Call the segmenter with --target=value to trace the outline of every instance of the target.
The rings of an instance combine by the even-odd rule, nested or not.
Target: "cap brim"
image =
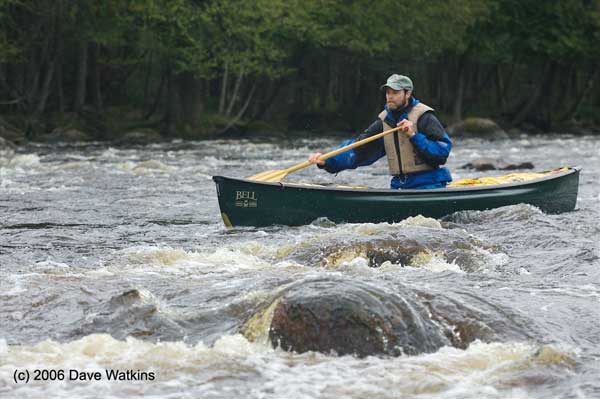
[[[380,90],[382,91],[389,87],[390,88],[394,90],[413,90],[399,85],[387,84],[387,83],[381,86],[380,85]]]
[[[393,86],[388,84],[385,84],[380,86],[380,90],[383,91],[387,88],[390,88],[394,90],[400,90],[398,89]]]

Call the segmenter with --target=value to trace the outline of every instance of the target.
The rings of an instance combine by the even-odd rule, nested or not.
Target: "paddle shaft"
[[[339,154],[376,140],[386,135],[399,130],[404,127],[397,127],[392,129],[391,129],[358,141],[348,145],[322,155],[319,158],[319,160],[324,161]],[[293,166],[284,170],[288,174],[309,166],[312,164],[310,161],[305,161],[301,163]]]

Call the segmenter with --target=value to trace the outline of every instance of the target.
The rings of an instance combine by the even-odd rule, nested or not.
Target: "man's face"
[[[408,104],[408,100],[412,92],[407,90],[395,90],[388,87],[386,89],[386,102],[388,106],[388,109],[393,110],[398,110],[404,108]]]

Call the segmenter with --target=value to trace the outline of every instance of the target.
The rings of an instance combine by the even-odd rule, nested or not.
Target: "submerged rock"
[[[5,120],[0,116],[0,149],[4,146],[10,145],[13,143],[22,143],[25,139],[25,133],[11,124]]]
[[[360,282],[345,280],[319,280],[294,286],[283,294],[274,308],[269,331],[269,339],[272,344],[285,350],[298,352],[315,351],[326,353],[334,352],[340,355],[355,355],[361,357],[378,354],[396,356],[434,352],[443,346],[452,345],[451,332],[430,318],[426,308],[415,300],[415,295],[411,291],[391,292]]]
[[[119,339],[123,339],[128,336],[141,337],[168,338],[181,335],[181,327],[161,311],[158,301],[150,292],[144,290],[132,289],[116,295],[108,300],[88,309],[84,318],[77,322],[77,326],[71,335],[76,336],[87,335],[93,333],[108,333]]]
[[[40,137],[40,139],[46,142],[51,143],[55,143],[64,142],[68,143],[73,142],[80,142],[89,141],[93,138],[88,134],[78,129],[74,128],[68,128],[60,127],[55,129],[49,134]]]
[[[131,131],[126,133],[116,141],[116,144],[121,145],[142,145],[159,142],[163,140],[163,139],[159,132],[151,129],[138,129],[140,130]]]
[[[438,221],[432,220],[432,227],[412,226],[410,221],[400,225],[397,231],[389,232],[377,232],[375,236],[353,234],[312,242],[305,242],[298,246],[287,250],[284,254],[285,258],[303,264],[332,269],[341,267],[357,258],[364,258],[369,267],[378,267],[387,262],[394,264],[407,265],[421,267],[424,255],[430,256],[435,255],[449,263],[454,263],[464,272],[479,271],[486,267],[485,259],[482,254],[494,248],[461,230],[455,229],[443,229]]]
[[[470,162],[461,166],[462,169],[474,169],[478,171],[499,170],[510,170],[529,169],[533,169],[534,165],[530,162],[524,162],[512,164],[499,159],[485,158],[478,158]]]

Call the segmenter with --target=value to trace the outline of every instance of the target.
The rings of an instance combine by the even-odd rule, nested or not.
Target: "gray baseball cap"
[[[380,87],[380,90],[384,90],[387,86],[388,87],[395,90],[413,90],[413,84],[410,78],[406,76],[397,74],[393,74],[388,78],[386,83]]]

